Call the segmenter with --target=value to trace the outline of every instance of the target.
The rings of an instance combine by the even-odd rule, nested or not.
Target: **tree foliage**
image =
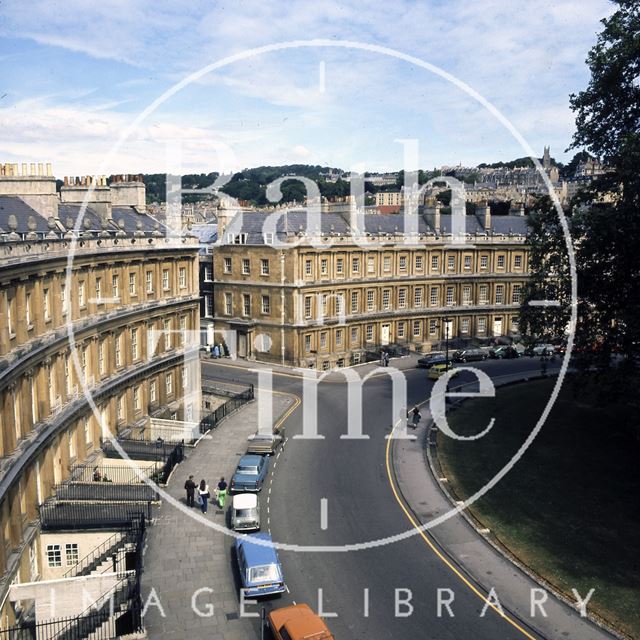
[[[529,265],[531,276],[523,288],[519,318],[519,328],[529,343],[542,342],[547,343],[565,334],[571,311],[571,285],[570,266],[564,234],[554,204],[547,195],[539,199],[529,218],[529,231],[527,241],[530,251]],[[556,301],[559,306],[531,306],[530,301]]]
[[[625,358],[627,367],[637,362],[640,345],[640,190],[640,6],[636,1],[618,0],[618,9],[610,18],[603,20],[604,28],[586,60],[592,75],[586,90],[571,96],[571,105],[576,113],[576,131],[572,146],[583,148],[611,169],[595,182],[575,201],[573,224],[578,269],[579,319],[576,344],[599,367],[608,367],[611,353],[619,353]]]

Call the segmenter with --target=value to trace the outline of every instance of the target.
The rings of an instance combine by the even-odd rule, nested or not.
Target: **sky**
[[[507,160],[529,154],[495,113],[505,118],[539,157],[545,144],[556,159],[567,162],[574,124],[568,96],[587,87],[589,71],[584,61],[602,26],[599,21],[613,12],[614,6],[606,0],[442,0],[370,2],[352,0],[228,1],[103,0],[99,3],[76,0],[4,0],[0,5],[0,162],[52,162],[55,176],[122,173],[238,171],[246,167],[297,163],[326,165],[349,170],[382,171],[417,166],[424,168]],[[405,151],[417,148],[417,160],[405,162]]]

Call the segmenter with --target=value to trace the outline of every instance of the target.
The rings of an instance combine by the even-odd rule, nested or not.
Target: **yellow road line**
[[[444,556],[409,512],[404,503],[397,490],[392,476],[390,460],[391,445],[393,440],[393,434],[397,425],[392,428],[391,437],[388,438],[386,448],[386,468],[389,482],[395,498],[407,518],[411,524],[417,531],[427,545],[440,560],[477,596],[501,617],[519,631],[525,637],[530,640],[538,640],[535,637],[493,603],[489,601],[485,595],[472,583],[468,580],[450,560]]]
[[[295,403],[289,407],[276,423],[274,426],[274,431],[278,431],[282,426],[283,424],[297,408],[301,403],[300,397],[295,394],[284,392],[276,391],[272,391],[273,395],[274,394],[292,397]]]

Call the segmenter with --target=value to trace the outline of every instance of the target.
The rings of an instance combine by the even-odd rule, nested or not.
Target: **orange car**
[[[292,605],[271,611],[268,616],[270,626],[275,640],[335,640],[333,636],[321,618],[315,614],[309,606],[305,604]]]

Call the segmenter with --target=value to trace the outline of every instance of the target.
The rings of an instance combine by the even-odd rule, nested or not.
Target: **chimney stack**
[[[485,200],[485,205],[483,215],[483,220],[482,224],[485,231],[491,231],[491,212],[489,202]]]

